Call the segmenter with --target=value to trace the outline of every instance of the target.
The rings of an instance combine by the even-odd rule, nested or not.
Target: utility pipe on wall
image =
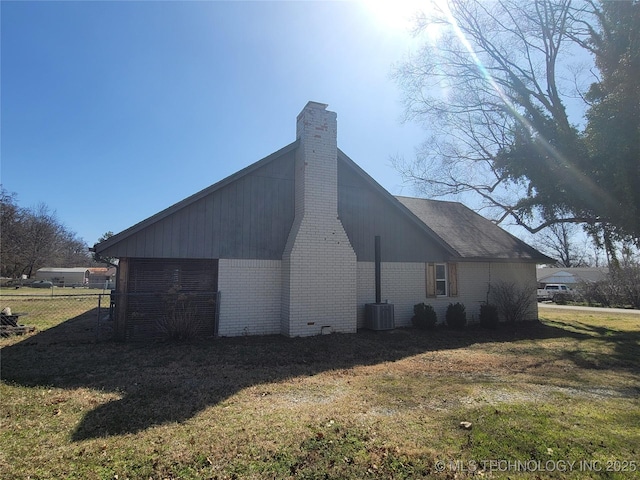
[[[381,238],[378,234],[375,237],[375,303],[380,304],[381,302]]]

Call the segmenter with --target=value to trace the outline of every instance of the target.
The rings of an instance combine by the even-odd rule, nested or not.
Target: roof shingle
[[[423,222],[427,225],[463,258],[490,260],[513,260],[537,262],[546,262],[550,259],[535,249],[462,204],[457,202],[434,200],[397,196],[396,198]]]

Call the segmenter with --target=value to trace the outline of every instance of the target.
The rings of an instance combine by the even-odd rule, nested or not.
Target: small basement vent
[[[365,304],[365,328],[378,331],[383,330],[390,330],[395,328],[394,315],[394,305],[386,303]]]

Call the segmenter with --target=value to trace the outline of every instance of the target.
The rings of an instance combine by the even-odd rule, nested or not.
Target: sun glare
[[[409,33],[413,31],[417,25],[417,20],[420,16],[433,14],[432,13],[444,4],[446,4],[446,0],[360,0],[360,2],[371,17],[373,22],[381,29],[391,34],[404,33]],[[432,30],[430,25],[426,30],[429,37],[436,36],[437,38],[438,33]]]
[[[375,22],[386,29],[408,31],[414,26],[417,15],[430,3],[429,0],[362,0],[361,2],[371,14]]]

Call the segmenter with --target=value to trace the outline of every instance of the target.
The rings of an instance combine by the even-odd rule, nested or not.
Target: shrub
[[[506,322],[514,323],[514,322],[526,320],[528,316],[532,313],[532,305],[535,304],[534,298],[535,286],[520,284],[513,282],[499,281],[491,286],[491,295],[492,303],[497,307],[499,315],[503,317]]]
[[[593,283],[585,284],[581,284],[578,288],[584,299],[590,305],[601,305],[607,307],[612,307],[614,306],[640,308],[640,266],[636,265],[630,265],[623,267],[611,268],[605,279]]]
[[[437,314],[432,306],[424,303],[420,303],[413,306],[414,315],[412,318],[412,323],[414,327],[422,329],[429,329],[434,327],[437,323]]]
[[[195,338],[197,331],[197,319],[195,307],[192,303],[189,294],[182,294],[168,293],[164,299],[165,309],[164,314],[157,320],[156,325],[158,332],[164,340],[177,341],[186,341]]]
[[[447,325],[451,328],[460,329],[464,328],[467,322],[465,306],[459,302],[454,304],[449,304],[446,313],[446,321]]]
[[[572,301],[572,297],[570,294],[562,293],[558,293],[553,296],[552,301],[557,304],[560,305],[566,305],[571,299]]]
[[[611,307],[612,301],[615,297],[615,293],[611,287],[611,283],[607,280],[598,281],[589,283],[580,283],[577,288],[580,295],[589,306],[598,306]]]
[[[640,265],[636,264],[611,269],[609,276],[610,276],[612,283],[618,286],[618,290],[620,297],[620,304],[625,307],[630,306],[635,309],[640,309]]]
[[[490,304],[482,304],[480,307],[480,315],[479,317],[480,325],[485,328],[494,329],[498,327],[499,322],[498,309],[496,305]]]

